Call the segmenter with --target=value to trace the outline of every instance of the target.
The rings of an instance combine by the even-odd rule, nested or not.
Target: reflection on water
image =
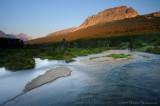
[[[152,58],[143,58],[143,57],[125,62],[117,63],[83,63],[79,61],[67,64],[64,63],[64,61],[52,61],[36,59],[37,66],[32,70],[27,70],[25,71],[12,73],[7,71],[5,75],[4,69],[0,69],[3,75],[0,75],[0,84],[4,85],[4,87],[0,88],[0,93],[3,93],[3,96],[7,94],[6,98],[1,98],[0,100],[3,101],[10,97],[8,95],[14,95],[10,93],[17,91],[15,94],[19,92],[23,89],[25,84],[32,79],[43,73],[48,69],[50,69],[54,67],[63,65],[68,67],[73,70],[71,76],[58,79],[55,81],[35,89],[15,99],[16,100],[6,104],[10,106],[33,105],[42,106],[47,105],[51,106],[56,105],[69,105],[67,106],[76,105],[123,105],[129,103],[145,104],[146,103],[158,104],[160,100],[160,76],[159,78],[160,72],[160,56],[151,54],[143,53],[134,53],[137,54],[144,55]],[[16,88],[11,89],[12,86]],[[12,85],[5,84],[7,83]]]

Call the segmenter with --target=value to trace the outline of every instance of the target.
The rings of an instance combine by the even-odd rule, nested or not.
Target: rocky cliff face
[[[92,15],[94,16],[89,17],[85,20],[83,24],[82,24],[76,29],[75,30],[75,31],[81,29],[89,27],[87,26],[92,26],[97,24],[99,23],[110,22],[116,20],[120,20],[126,18],[137,17],[135,16],[140,15],[131,7],[129,8],[125,6],[121,6],[119,7],[118,7],[107,9],[103,11],[98,13],[97,15]]]

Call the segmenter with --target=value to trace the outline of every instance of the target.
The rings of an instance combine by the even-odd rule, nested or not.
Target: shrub
[[[140,41],[137,41],[135,44],[136,47],[142,47],[143,45],[144,44]]]
[[[6,69],[14,71],[21,70],[29,69],[34,67],[35,65],[35,60],[32,58],[18,57],[14,56],[16,57],[9,57],[5,60],[9,62],[6,62],[4,66],[5,66]]]
[[[148,47],[146,50],[146,52],[152,52],[152,47]]]

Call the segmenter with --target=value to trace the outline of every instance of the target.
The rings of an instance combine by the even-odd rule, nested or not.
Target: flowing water
[[[145,104],[150,105],[160,104],[160,56],[158,55],[142,53],[131,52],[135,54],[142,55],[141,57],[131,60],[123,62],[111,63],[89,63],[78,61],[66,64],[64,61],[58,61],[54,60],[52,61],[36,59],[36,66],[34,69],[21,71],[17,72],[12,72],[8,71],[3,68],[0,68],[0,104],[9,99],[14,97],[20,93],[21,93],[27,83],[38,76],[44,73],[49,69],[59,66],[65,66],[70,68],[73,70],[70,76],[66,77],[60,78],[52,82],[32,90],[18,97],[14,100],[7,103],[6,106],[56,106],[56,105],[60,106],[64,106],[87,105],[87,106],[100,105],[104,106],[109,105],[128,105],[130,104],[141,105]],[[79,59],[84,57],[78,57]]]

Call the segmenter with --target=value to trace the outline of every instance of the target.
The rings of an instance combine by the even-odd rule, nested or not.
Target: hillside
[[[121,20],[105,23],[99,24],[83,29],[72,32],[68,34],[57,35],[55,36],[50,36],[36,39],[25,42],[27,44],[36,44],[45,43],[58,42],[63,41],[64,38],[67,41],[72,41],[78,39],[82,39],[98,37],[107,37],[114,36],[125,35],[133,33],[145,33],[156,32],[160,30],[160,17],[150,16],[146,15],[144,16],[139,16],[132,18],[128,18]]]
[[[66,34],[74,31],[77,27],[72,27],[74,28],[70,28],[58,31],[48,34],[47,36],[53,36],[62,34]]]

